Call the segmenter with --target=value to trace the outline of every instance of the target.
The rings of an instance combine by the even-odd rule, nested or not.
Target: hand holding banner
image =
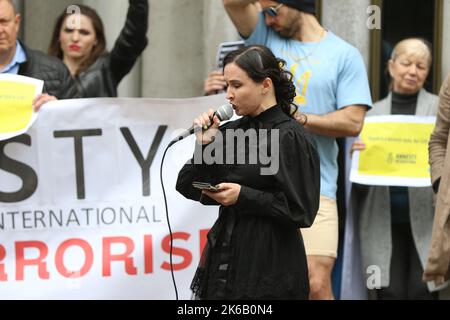
[[[389,115],[391,116],[374,116],[366,118],[364,128],[361,134],[361,138],[366,145],[366,150],[355,152],[353,157],[350,181],[362,184],[372,185],[395,186],[423,187],[431,185],[428,158],[428,142],[435,123],[435,117]]]

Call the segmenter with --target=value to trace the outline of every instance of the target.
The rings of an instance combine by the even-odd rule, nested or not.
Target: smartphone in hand
[[[211,185],[210,183],[204,182],[195,181],[192,183],[193,187],[204,190],[212,191],[213,192],[217,192],[221,190],[215,185]]]

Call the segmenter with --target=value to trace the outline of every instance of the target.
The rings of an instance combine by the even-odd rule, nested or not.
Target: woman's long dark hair
[[[106,41],[103,24],[101,19],[95,10],[87,6],[78,4],[80,5],[75,5],[80,8],[80,14],[87,16],[91,21],[93,25],[96,35],[97,43],[94,47],[89,56],[80,66],[76,73],[76,76],[91,66],[98,58],[106,53]],[[52,38],[48,50],[48,54],[56,57],[62,60],[64,54],[61,48],[60,43],[60,33],[65,19],[73,14],[72,12],[68,13],[65,9],[58,18],[54,27]]]
[[[249,77],[255,82],[260,83],[264,81],[264,79],[269,78],[272,80],[274,86],[277,103],[288,116],[292,117],[298,108],[293,102],[296,95],[296,88],[292,81],[293,75],[288,71],[284,70],[285,61],[281,59],[276,58],[270,49],[264,46],[254,45],[253,46],[245,47],[229,53],[224,59],[224,67],[230,63],[236,63],[240,68],[246,72]]]

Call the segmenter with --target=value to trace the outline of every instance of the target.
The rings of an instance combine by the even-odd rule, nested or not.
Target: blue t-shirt
[[[332,112],[350,105],[366,105],[371,109],[372,101],[365,66],[361,55],[357,49],[329,31],[320,42],[301,42],[296,40],[282,38],[271,28],[266,26],[263,13],[261,13],[257,26],[254,31],[246,41],[247,45],[255,44],[264,45],[270,48],[276,56],[286,61],[286,67],[294,76],[294,80],[297,90],[297,95],[294,101],[302,112],[321,115]],[[313,139],[320,157],[321,173],[321,195],[336,199],[338,168],[337,162],[338,148],[334,137],[330,137],[312,134]]]
[[[19,70],[20,64],[27,61],[24,49],[22,47],[18,41],[16,43],[16,51],[14,56],[12,60],[0,73],[17,74],[18,74]]]

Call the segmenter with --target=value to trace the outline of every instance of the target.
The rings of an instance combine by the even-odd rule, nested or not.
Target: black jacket
[[[59,99],[66,99],[79,97],[73,80],[67,67],[59,59],[50,56],[42,52],[30,49],[21,43],[26,55],[27,61],[21,64],[20,65],[18,74],[38,79],[44,81],[44,85],[43,92],[55,96]]]
[[[148,0],[130,0],[130,5],[128,10],[126,22],[111,52],[100,58],[86,70],[75,78],[77,89],[80,95],[87,98],[92,97],[117,97],[117,87],[120,82],[130,71],[138,58],[147,45],[148,41],[146,35],[148,27],[148,17],[149,11]]]

